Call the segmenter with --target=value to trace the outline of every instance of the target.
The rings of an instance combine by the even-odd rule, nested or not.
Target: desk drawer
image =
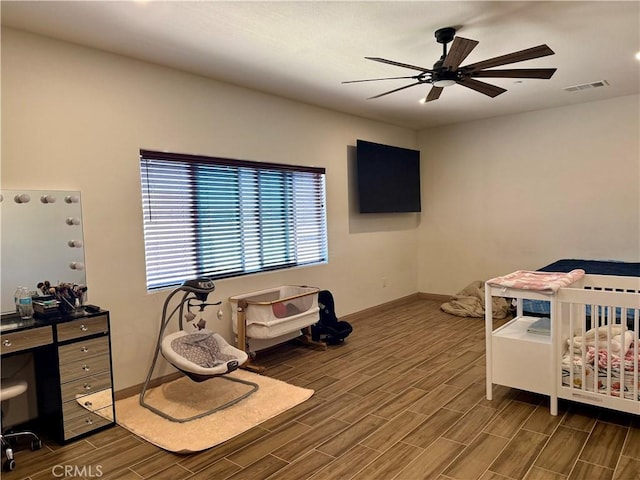
[[[85,377],[92,376],[99,373],[110,372],[110,357],[108,354],[104,354],[63,364],[59,365],[60,371],[60,379],[61,383],[70,382]]]
[[[102,373],[81,378],[77,380],[61,384],[62,397],[62,401],[65,402],[76,399],[76,397],[92,394],[99,391],[104,390],[111,387],[111,375],[110,370]]]
[[[109,340],[107,336],[100,337],[86,340],[80,340],[76,342],[62,346],[58,348],[59,356],[59,363],[61,366],[67,363],[109,353]]]
[[[107,315],[100,315],[100,316],[89,318],[83,318],[64,323],[59,324],[56,326],[58,335],[58,341],[65,341],[84,337],[99,333],[108,333],[108,319]]]
[[[79,404],[75,401],[66,402],[63,406],[64,439],[67,440],[76,436],[86,433],[113,422],[113,405],[110,405],[94,412],[90,411]]]
[[[0,335],[0,350],[3,355],[10,353],[29,349],[53,343],[52,326],[46,326],[10,333]]]

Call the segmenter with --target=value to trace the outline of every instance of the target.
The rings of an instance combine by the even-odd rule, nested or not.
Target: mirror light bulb
[[[14,197],[14,201],[19,204],[27,203],[30,202],[31,198],[30,195],[25,193],[26,194],[19,194]]]

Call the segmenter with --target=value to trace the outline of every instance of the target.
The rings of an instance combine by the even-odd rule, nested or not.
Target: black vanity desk
[[[36,389],[38,413],[38,429],[49,433],[55,441],[63,443],[86,436],[115,424],[115,416],[111,356],[109,312],[103,310],[93,313],[86,312],[82,309],[80,314],[69,316],[53,316],[22,320],[16,315],[3,315],[0,324],[0,355],[4,358],[15,355],[29,353],[34,357],[36,385],[29,386]]]

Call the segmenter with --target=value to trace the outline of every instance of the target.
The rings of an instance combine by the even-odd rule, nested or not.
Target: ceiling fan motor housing
[[[445,27],[435,31],[435,37],[437,42],[442,44],[446,44],[451,42],[454,38],[456,31],[456,29],[452,27]]]
[[[447,44],[451,42],[455,38],[456,29],[452,27],[445,27],[435,31],[435,37],[437,42],[443,45],[443,53],[441,57],[433,66],[433,71],[431,75],[430,83],[435,86],[443,87],[454,85],[458,78],[458,74],[456,69],[452,70],[443,66],[447,53]]]
[[[430,82],[433,86],[440,87],[446,87],[451,86],[455,84],[459,78],[457,70],[449,70],[446,68],[443,68],[432,73]]]

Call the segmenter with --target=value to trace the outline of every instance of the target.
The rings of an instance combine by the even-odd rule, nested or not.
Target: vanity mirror
[[[37,290],[37,283],[47,280],[53,285],[65,282],[86,285],[86,280],[80,191],[28,190],[2,190],[0,197],[1,238],[1,289],[0,310],[2,314],[15,312],[14,293],[18,286],[23,286],[32,291]]]

